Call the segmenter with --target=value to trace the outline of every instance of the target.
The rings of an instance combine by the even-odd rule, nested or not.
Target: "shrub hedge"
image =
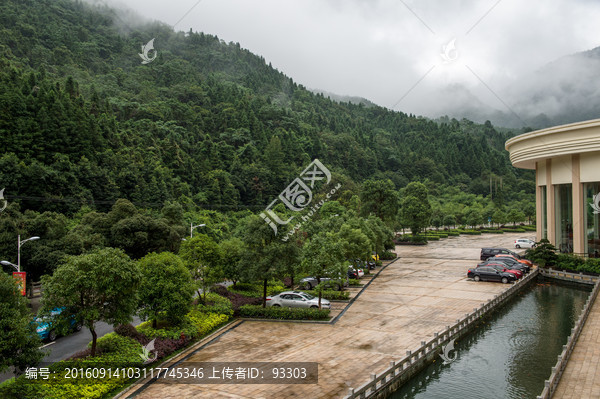
[[[330,311],[326,309],[288,308],[278,307],[269,307],[263,308],[262,306],[250,305],[245,305],[240,308],[240,314],[242,317],[253,318],[278,319],[283,320],[328,320]]]
[[[227,287],[228,290],[239,294],[251,297],[263,297],[263,285],[254,283],[238,283],[234,286]],[[287,290],[287,289],[282,282],[269,282],[267,288],[267,296],[275,295]]]
[[[324,290],[322,293],[322,298],[330,300],[345,300],[349,299],[349,292],[347,291],[340,291]],[[316,297],[318,297],[318,292],[314,290],[309,290],[305,291],[302,291],[308,293]]]
[[[459,230],[460,235],[461,234],[470,235],[481,235],[482,233],[480,231],[476,230]]]
[[[397,255],[395,252],[387,251],[386,251],[380,254],[380,260],[391,260],[396,259]]]

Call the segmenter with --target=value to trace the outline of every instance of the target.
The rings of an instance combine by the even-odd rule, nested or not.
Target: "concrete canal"
[[[455,351],[450,351],[445,365],[440,357],[390,396],[396,399],[499,398],[534,398],[541,393],[555,363],[591,291],[591,286],[555,282],[540,277],[519,293],[501,309],[481,321],[471,333],[455,343]]]

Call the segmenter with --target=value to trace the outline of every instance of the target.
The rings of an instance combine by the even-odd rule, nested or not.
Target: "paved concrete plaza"
[[[480,247],[497,246],[511,248],[515,239],[532,235],[511,233],[499,235],[464,236],[446,239],[423,246],[399,246],[395,249],[400,258],[385,269],[349,308],[336,324],[317,324],[278,322],[246,321],[222,335],[216,340],[191,356],[187,361],[206,362],[261,361],[265,362],[286,361],[319,362],[319,383],[310,385],[247,385],[151,384],[135,397],[144,398],[338,398],[348,394],[348,387],[357,387],[368,381],[371,373],[379,373],[388,367],[390,361],[404,358],[406,351],[418,348],[421,341],[430,339],[433,335],[508,287],[500,283],[474,282],[466,279],[466,270],[479,262]]]
[[[600,298],[597,298],[594,304],[571,356],[564,371],[553,398],[577,399],[600,398]]]

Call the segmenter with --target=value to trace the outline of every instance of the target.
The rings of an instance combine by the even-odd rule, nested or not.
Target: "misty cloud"
[[[545,65],[564,56],[591,49],[599,45],[600,2],[585,0],[541,0],[530,2],[511,0],[438,0],[201,0],[169,2],[153,0],[107,0],[111,4],[124,4],[148,19],[161,21],[183,31],[191,29],[215,34],[226,41],[238,42],[305,86],[338,94],[364,97],[380,105],[406,112],[436,117],[443,113],[458,117],[477,114],[485,117],[492,114],[514,120],[534,118],[544,113],[549,119],[568,108],[576,108],[582,97],[577,91],[597,97],[598,89],[588,68],[595,64],[576,57],[557,66]],[[442,49],[451,39],[456,39],[457,61],[444,63]]]

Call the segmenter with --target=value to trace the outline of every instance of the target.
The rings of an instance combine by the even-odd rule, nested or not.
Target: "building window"
[[[556,228],[556,245],[562,253],[573,253],[573,227],[572,188],[572,184],[555,185],[555,196]]]
[[[598,203],[594,203],[594,197],[600,193],[600,185],[599,181],[594,183],[586,183],[584,186],[584,215],[586,230],[585,250],[589,257],[600,257],[600,213],[594,213],[597,208],[598,210]]]
[[[547,231],[547,187],[542,185],[541,190],[541,201],[542,217],[541,222],[542,220],[541,231],[541,237],[542,239],[546,239],[548,238]]]

